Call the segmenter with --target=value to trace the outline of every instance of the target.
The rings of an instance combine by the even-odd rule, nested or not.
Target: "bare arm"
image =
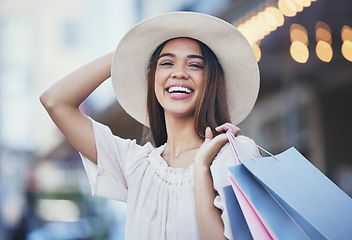
[[[210,170],[210,166],[217,153],[228,140],[225,134],[221,134],[214,138],[210,129],[207,129],[205,134],[206,138],[203,144],[195,157],[194,180],[196,211],[198,223],[202,239],[226,239],[224,235],[224,225],[221,216],[221,211],[215,207],[214,202],[216,195],[213,185],[213,181]],[[239,128],[227,123],[215,129],[218,131],[226,130],[230,129],[236,136],[239,132]]]
[[[92,123],[79,109],[79,105],[103,82],[110,77],[112,56],[113,52],[111,52],[89,63],[78,69],[56,82],[40,96],[40,100],[43,105],[54,122],[68,140],[76,149],[93,162],[97,164],[97,153]]]

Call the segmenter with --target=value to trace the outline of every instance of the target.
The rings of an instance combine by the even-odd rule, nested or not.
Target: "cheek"
[[[156,70],[154,82],[154,92],[157,99],[160,104],[161,95],[163,94],[163,86],[160,75]]]
[[[160,75],[160,73],[161,72],[157,71],[155,73],[154,83],[154,87],[156,92],[162,87],[162,79]]]
[[[155,72],[155,78],[154,85],[156,94],[158,91],[160,95],[160,92],[163,92],[165,83],[168,78],[169,74],[170,74],[169,72],[164,70],[165,69],[157,69]]]
[[[203,73],[199,73],[194,80],[196,84],[200,89],[204,83],[205,85],[205,81]]]

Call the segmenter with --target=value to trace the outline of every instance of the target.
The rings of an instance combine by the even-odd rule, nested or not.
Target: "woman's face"
[[[200,47],[196,41],[188,38],[177,38],[166,43],[159,56],[155,74],[155,93],[158,100],[165,112],[165,118],[169,114],[175,117],[193,117],[197,100],[200,96],[203,82],[203,59]]]

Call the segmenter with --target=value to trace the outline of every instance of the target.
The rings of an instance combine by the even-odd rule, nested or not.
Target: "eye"
[[[161,66],[171,66],[174,64],[170,61],[163,61],[158,64]]]
[[[192,68],[203,69],[203,65],[199,63],[191,63],[188,65]]]

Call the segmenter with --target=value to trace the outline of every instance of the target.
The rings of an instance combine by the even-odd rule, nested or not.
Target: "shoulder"
[[[140,159],[141,158],[146,158],[153,155],[157,155],[161,150],[162,152],[163,146],[158,147],[154,147],[150,142],[148,142],[143,145],[138,145],[135,140],[127,140],[129,141],[133,141],[136,146],[138,146],[138,152],[136,152]]]
[[[253,154],[254,156],[252,157],[258,157],[256,156],[260,153],[256,144],[252,139],[248,137],[243,135],[238,135],[240,136],[235,137],[235,141],[236,147],[239,153],[240,157],[243,156],[245,156]],[[227,152],[231,151],[233,154],[233,152],[229,142],[222,147],[222,148],[219,153],[222,152]]]
[[[260,157],[260,153],[257,146],[251,138],[241,135],[237,137],[236,138],[235,142],[238,152],[240,160],[241,159],[255,158]],[[215,158],[212,165],[216,165],[218,167],[230,166],[235,164],[235,159],[234,155],[235,153],[232,149],[230,143],[226,143],[220,150],[216,157]]]
[[[236,136],[235,143],[239,152],[239,157],[243,159],[249,158],[252,157],[256,158],[260,156],[260,153],[258,148],[256,144],[251,138],[241,135],[237,137]]]
[[[223,187],[230,184],[229,179],[229,175],[228,168],[237,164],[235,157],[235,153],[232,149],[230,143],[226,143],[220,150],[211,165],[210,168],[213,179],[214,188],[218,191]],[[242,135],[237,137],[236,138],[236,147],[239,153],[239,159],[257,158],[260,157],[259,151],[256,144],[251,138]]]
[[[110,128],[107,126],[92,119],[91,119],[94,131],[95,138],[97,149],[100,154],[104,153],[121,159],[139,158],[142,156],[147,156],[156,149],[151,143],[147,143],[141,146],[135,139],[125,139],[113,134]]]

